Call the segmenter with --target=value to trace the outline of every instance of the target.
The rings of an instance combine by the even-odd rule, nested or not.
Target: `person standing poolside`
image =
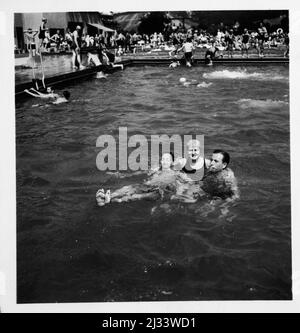
[[[249,46],[250,35],[247,29],[245,27],[244,32],[242,35],[242,46],[241,48],[242,58],[244,55],[245,52],[246,54],[247,59],[249,56],[248,54]]]
[[[60,30],[58,30],[57,29],[56,34],[55,34],[49,39],[52,41],[56,44],[55,51],[56,52],[60,51],[61,45],[61,41],[62,43],[63,38],[60,32]]]
[[[215,60],[216,54],[218,52],[218,48],[215,45],[215,41],[213,41],[211,47],[207,49],[205,56],[205,64],[208,65],[212,65],[213,63],[214,58]]]
[[[194,49],[195,49],[193,44],[191,38],[187,38],[186,42],[182,44],[184,45],[179,49],[176,51],[178,52],[182,50],[184,51],[184,57],[186,62],[186,66],[189,67],[193,66],[191,65],[193,54]]]
[[[50,39],[50,35],[49,30],[47,27],[45,30],[45,37],[43,41],[43,48],[46,52],[50,52],[50,45],[51,47]]]
[[[67,44],[68,50],[69,51],[71,51],[71,47],[73,43],[73,39],[72,34],[69,28],[66,29],[65,40]]]
[[[233,49],[235,42],[235,37],[233,33],[233,29],[231,29],[230,32],[225,35],[225,40],[227,48],[228,53],[228,57],[233,57]]]
[[[40,27],[39,28],[39,36],[38,34],[39,42],[39,49],[41,49],[41,46],[42,48],[44,42],[46,29],[47,19],[43,17],[42,19],[42,23]]]
[[[212,158],[208,169],[203,179],[203,182],[201,188],[207,193],[213,197],[217,197],[231,201],[235,200],[239,198],[239,192],[238,188],[237,181],[232,170],[228,166],[230,159],[230,154],[223,150],[218,149],[213,151]]]
[[[71,47],[72,53],[72,65],[74,69],[80,69],[81,65],[80,52],[80,38],[79,33],[81,29],[82,28],[78,25],[74,31],[73,34],[73,41]],[[76,64],[77,61],[77,66]]]
[[[289,34],[287,33],[285,33],[284,38],[284,43],[286,47],[286,49],[284,53],[284,57],[289,57]]]
[[[262,22],[261,21],[260,25],[257,30],[258,30],[257,41],[257,46],[258,56],[260,57],[264,57],[264,42],[267,40],[268,36],[267,30],[265,26],[264,26]]]
[[[27,49],[29,53],[29,57],[31,58],[35,56],[37,51],[36,48],[36,40],[35,42],[36,34],[39,32],[36,30],[33,31],[32,28],[28,28],[28,30],[26,31],[24,31],[25,41],[26,41]]]

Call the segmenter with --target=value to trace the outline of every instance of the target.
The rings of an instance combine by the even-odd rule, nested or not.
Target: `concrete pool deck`
[[[33,78],[36,78],[39,87],[43,92],[42,77],[42,73],[44,73],[44,81],[46,86],[61,87],[77,80],[81,80],[91,77],[101,70],[106,73],[110,73],[121,69],[102,65],[93,67],[89,67],[79,70],[71,68],[71,54],[51,54],[43,55],[43,65],[44,71],[41,70],[41,64],[38,60],[34,69],[28,66],[28,56],[20,55],[16,56],[15,61],[15,95],[16,99],[31,97],[23,91],[33,87]],[[283,57],[283,50],[265,49],[265,57],[259,58],[255,50],[249,51],[249,58],[241,57],[241,51],[235,51],[233,57],[229,58],[224,51],[224,58],[214,59],[214,64],[225,64],[236,65],[251,64],[255,65],[264,64],[289,64],[289,58]],[[119,63],[124,65],[124,69],[128,66],[157,66],[161,65],[168,66],[172,61],[172,59],[167,51],[132,54],[126,54],[122,56],[122,61]],[[205,50],[197,50],[194,59],[195,65],[205,66],[204,61]],[[84,65],[86,61],[86,55],[83,53],[82,60]]]

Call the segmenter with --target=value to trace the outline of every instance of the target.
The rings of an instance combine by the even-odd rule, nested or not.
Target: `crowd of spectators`
[[[218,52],[218,56],[222,57],[225,55],[232,56],[234,51],[240,51],[242,55],[248,57],[248,50],[255,49],[259,57],[264,56],[264,49],[269,48],[275,48],[282,45],[284,46],[284,56],[288,56],[289,46],[289,37],[288,32],[280,28],[268,30],[264,24],[260,23],[258,28],[253,30],[249,30],[245,28],[241,29],[239,25],[235,24],[230,28],[219,28],[214,34],[204,29],[197,29],[195,28],[185,29],[181,27],[169,29],[162,32],[155,32],[151,34],[141,34],[134,32],[115,31],[112,33],[101,33],[89,34],[80,32],[80,48],[96,48],[104,46],[110,49],[113,49],[116,55],[120,56],[125,53],[130,53],[159,51],[165,50],[170,52],[175,51],[182,46],[187,39],[191,40],[195,48],[204,49],[215,47]],[[51,37],[48,27],[44,27],[44,32],[42,37],[40,46],[43,52],[70,52],[73,41],[73,33],[69,28],[64,31],[58,29]]]

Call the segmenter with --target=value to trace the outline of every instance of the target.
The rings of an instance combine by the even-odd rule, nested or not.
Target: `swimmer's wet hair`
[[[219,149],[217,149],[213,151],[213,154],[217,154],[219,153],[223,155],[223,157],[222,162],[227,164],[226,167],[227,167],[230,161],[230,157],[229,153],[226,152],[226,151]]]
[[[70,97],[70,95],[71,95],[69,91],[65,90],[67,91],[63,91],[63,95],[68,101]]]

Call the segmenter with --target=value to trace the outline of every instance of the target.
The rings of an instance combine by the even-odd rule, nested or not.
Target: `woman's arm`
[[[34,97],[42,97],[39,95],[35,94],[31,92],[27,89],[26,89],[23,91]]]

